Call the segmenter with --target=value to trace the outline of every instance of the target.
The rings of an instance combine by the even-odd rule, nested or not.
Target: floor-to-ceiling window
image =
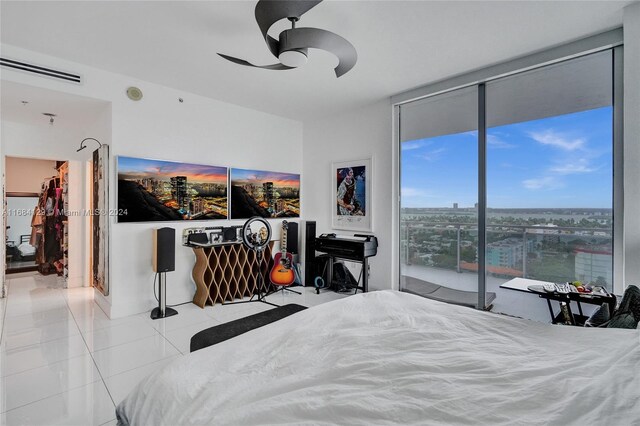
[[[613,141],[612,52],[606,51],[489,82],[486,86],[487,146],[487,274],[497,278],[519,276],[551,282],[579,281],[604,285],[611,291],[613,275]]]
[[[475,86],[428,98],[401,106],[400,148],[401,152],[401,211],[400,222],[401,288],[419,294],[437,297],[446,289],[454,289],[468,292],[477,292],[478,204],[478,95]]]
[[[613,50],[606,50],[408,103],[399,106],[401,193],[400,212],[400,264],[401,288],[427,296],[438,288],[450,290],[447,296],[465,298],[465,292],[487,291],[479,300],[488,305],[498,292],[500,284],[515,277],[521,277],[558,282],[577,280],[613,289],[613,211],[614,105]],[[484,245],[478,246],[478,235],[484,236]]]

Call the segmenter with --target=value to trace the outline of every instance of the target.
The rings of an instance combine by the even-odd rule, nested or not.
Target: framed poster
[[[369,232],[373,231],[372,218],[371,182],[372,174],[372,157],[366,159],[336,162],[332,163],[331,173],[332,177],[332,197],[331,201],[332,211],[332,227],[338,229]]]
[[[140,222],[227,219],[228,215],[227,180],[228,169],[224,167],[119,156],[117,160],[118,197],[118,222]]]
[[[245,219],[257,216],[268,218],[295,218],[300,216],[300,174],[295,174],[232,168],[230,171],[231,219]]]

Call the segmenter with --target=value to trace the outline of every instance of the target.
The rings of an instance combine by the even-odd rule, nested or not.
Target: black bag
[[[358,282],[342,261],[334,261],[333,266],[333,277],[331,289],[335,291],[349,291],[358,286]],[[327,265],[330,257],[327,255],[321,255],[316,257],[316,277],[321,277],[324,285],[318,285],[319,281],[316,279],[316,287],[321,288],[329,287],[330,285],[327,279]]]
[[[357,281],[343,262],[334,262],[333,267],[333,283],[336,288],[333,290],[342,291],[349,291],[357,286]]]

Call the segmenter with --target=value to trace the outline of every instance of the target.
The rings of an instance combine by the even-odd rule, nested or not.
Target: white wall
[[[84,85],[75,85],[31,76],[3,69],[2,79],[111,102],[111,125],[90,136],[110,144],[111,159],[110,192],[110,208],[116,208],[116,194],[115,157],[119,155],[298,173],[302,172],[302,123],[187,93],[139,80],[9,46],[2,45],[3,54],[16,59],[78,72],[84,77]],[[228,225],[233,221],[177,223],[117,224],[114,216],[111,221],[110,276],[111,294],[106,298],[96,299],[112,318],[150,310],[156,304],[153,294],[153,273],[151,269],[151,229],[167,225],[175,228],[178,236],[185,227],[205,224]],[[168,304],[181,303],[192,299],[195,289],[191,276],[194,259],[192,251],[179,245],[181,239],[177,237],[176,252],[176,271],[167,274]],[[125,91],[128,86],[138,86],[145,95],[140,102],[132,102],[126,96]],[[91,155],[90,149],[80,153],[86,160]],[[75,148],[67,146],[65,154],[75,153]],[[76,147],[81,139],[72,139]],[[177,98],[184,98],[181,104]]]
[[[393,208],[397,193],[392,138],[392,110],[388,98],[349,113],[323,118],[316,121],[304,123],[303,169],[306,177],[302,183],[303,217],[317,221],[317,234],[332,232],[339,234],[352,235],[354,231],[331,231],[331,212],[334,207],[335,191],[331,186],[331,162],[365,158],[373,156],[372,200],[373,204],[373,233],[377,236],[379,243],[378,254],[370,259],[370,277],[369,286],[371,290],[397,288],[397,279],[394,273],[395,245]]]
[[[44,179],[58,174],[55,161],[26,158],[10,157],[6,159],[6,192],[25,192],[40,193],[41,187]]]
[[[624,33],[624,191],[624,272],[625,285],[633,284],[640,285],[640,231],[640,170],[640,116],[640,3],[635,3],[628,6],[624,9],[623,29]]]
[[[38,202],[38,197],[7,197],[7,224],[9,227],[6,232],[8,241],[12,241],[16,246],[20,245],[20,235],[31,235],[32,227],[31,228],[32,213]]]

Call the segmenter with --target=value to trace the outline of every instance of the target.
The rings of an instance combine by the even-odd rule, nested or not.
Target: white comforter
[[[309,309],[222,343],[190,354],[141,382],[117,408],[121,422],[136,425],[163,425],[364,424],[484,424],[623,425],[640,424],[640,335],[638,330],[595,329],[547,325],[435,302],[405,293],[382,291],[353,296]]]

